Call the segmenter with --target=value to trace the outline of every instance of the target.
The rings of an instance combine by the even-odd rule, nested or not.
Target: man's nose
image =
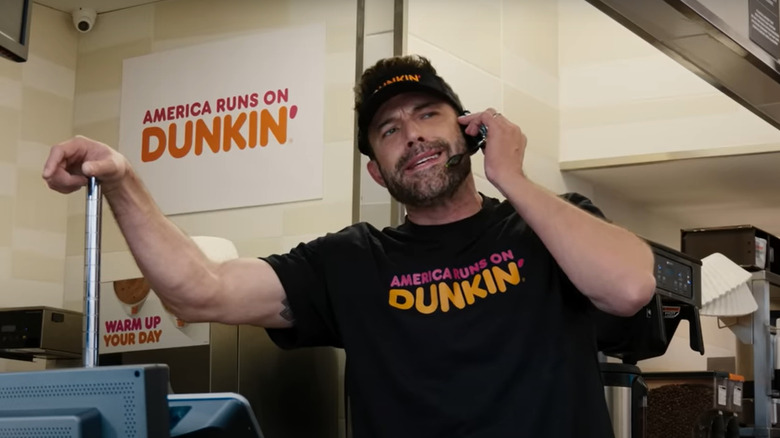
[[[413,147],[417,143],[424,143],[425,139],[421,128],[418,124],[413,121],[408,121],[405,126],[407,142],[407,147]]]

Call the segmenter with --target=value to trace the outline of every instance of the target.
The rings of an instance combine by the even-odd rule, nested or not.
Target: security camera
[[[75,27],[79,32],[84,33],[89,32],[94,26],[97,15],[95,9],[79,7],[78,9],[73,10],[72,15],[73,23]]]

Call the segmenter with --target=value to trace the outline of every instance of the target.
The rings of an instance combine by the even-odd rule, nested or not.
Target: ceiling
[[[64,12],[69,13],[80,7],[90,8],[95,10],[99,14],[128,8],[145,4],[157,2],[163,0],[34,0],[34,2]]]

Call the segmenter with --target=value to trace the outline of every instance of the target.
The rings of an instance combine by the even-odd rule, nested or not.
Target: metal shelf
[[[771,339],[770,311],[774,308],[780,309],[780,275],[765,271],[758,271],[753,273],[748,283],[754,298],[758,304],[758,308],[753,314],[739,318],[739,326],[735,333],[743,344],[752,344],[752,365],[754,388],[754,427],[741,429],[741,436],[766,437],[780,437],[780,428],[773,428],[771,423],[775,407],[773,403],[771,382],[774,370],[772,353],[774,349]]]

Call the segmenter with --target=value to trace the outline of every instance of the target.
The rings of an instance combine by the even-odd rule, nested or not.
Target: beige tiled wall
[[[394,52],[394,28],[395,0],[364,0],[364,11],[363,64],[364,68],[372,65],[381,58],[392,56]],[[391,225],[391,199],[387,191],[373,180],[365,169],[368,162],[367,156],[361,155],[360,188],[360,220],[370,223],[379,229]],[[403,33],[402,28],[397,31]]]
[[[20,64],[0,58],[0,308],[43,305],[62,307],[66,232],[67,198],[50,192],[41,178],[41,171],[51,145],[72,135],[73,106],[77,57],[77,36],[70,21],[70,16],[33,3],[31,26],[30,47],[28,61]],[[0,360],[0,371],[41,368],[46,364]]]

